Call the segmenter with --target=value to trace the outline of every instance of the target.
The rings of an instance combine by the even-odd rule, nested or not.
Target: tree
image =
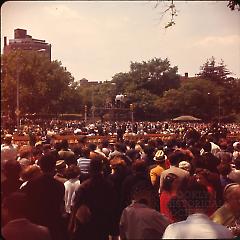
[[[163,97],[155,101],[155,105],[158,109],[165,117],[172,118],[181,115],[193,115],[200,118],[207,119],[211,119],[218,115],[218,98],[219,94],[223,91],[223,86],[218,86],[213,82],[206,80],[202,79],[198,79],[194,78],[196,79],[192,79],[184,81],[179,89],[172,89],[164,93]]]
[[[227,5],[231,10],[235,10],[235,9],[239,11],[240,11],[240,1],[238,0],[229,0],[228,3],[228,5]]]
[[[74,89],[70,87],[74,80],[71,74],[61,64],[61,62],[57,61],[50,62],[45,56],[33,51],[12,51],[2,56],[3,70],[4,73],[2,77],[2,98],[10,107],[10,111],[14,112],[16,108],[17,80],[19,78],[19,89],[20,109],[22,113],[32,113],[36,112],[41,113],[41,112],[48,113],[64,112],[68,106],[66,106],[66,100],[69,101],[73,95]]]
[[[164,91],[173,88],[177,88],[180,86],[179,75],[177,74],[178,68],[175,66],[171,68],[170,63],[167,58],[163,60],[160,58],[154,58],[146,62],[145,60],[141,63],[137,62],[131,62],[130,67],[129,75],[130,79],[130,85],[129,87],[131,91],[141,89],[143,88],[147,90],[152,94],[158,95],[162,95]]]
[[[207,59],[206,63],[205,63],[200,67],[200,71],[198,75],[199,77],[203,79],[207,79],[217,83],[223,84],[232,78],[227,77],[232,73],[227,69],[227,68],[222,59],[221,60],[221,61],[217,66],[215,58],[213,56],[209,59]]]
[[[167,6],[163,12],[161,12],[161,19],[167,14],[170,18],[170,19],[167,24],[165,24],[164,28],[166,29],[175,25],[176,23],[175,19],[177,16],[177,12],[178,12],[174,3],[174,0],[171,0],[167,2],[171,2]],[[227,6],[228,7],[233,11],[233,10],[237,10],[240,11],[240,1],[238,0],[229,0]],[[155,8],[157,8],[160,2],[165,2],[162,0],[157,0],[156,2]]]

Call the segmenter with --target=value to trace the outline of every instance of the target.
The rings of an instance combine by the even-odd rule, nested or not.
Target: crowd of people
[[[236,124],[226,124],[222,126],[215,124],[184,124],[165,122],[150,123],[146,122],[107,123],[97,123],[86,125],[82,122],[53,120],[43,123],[30,122],[26,120],[22,125],[22,133],[39,135],[43,137],[50,136],[54,134],[79,134],[78,143],[71,145],[65,138],[60,142],[53,143],[49,141],[32,142],[27,145],[17,146],[13,141],[14,130],[4,129],[2,133],[1,158],[1,187],[2,219],[1,224],[3,237],[7,240],[18,239],[39,239],[66,240],[89,239],[103,240],[110,239],[195,239],[201,238],[230,239],[240,237],[240,144],[239,139],[227,139],[227,133],[239,133],[240,126]],[[180,137],[166,140],[145,138],[136,142],[123,139],[126,133],[138,134],[153,133],[177,133]],[[104,139],[96,144],[89,141],[88,135],[98,135],[117,134],[117,142],[111,143]]]

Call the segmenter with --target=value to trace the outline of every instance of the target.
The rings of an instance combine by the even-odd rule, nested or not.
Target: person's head
[[[234,141],[233,146],[234,151],[240,151],[240,142],[235,142]]]
[[[66,149],[66,151],[69,147],[69,145],[67,139],[63,139],[61,142],[61,147],[62,149]]]
[[[103,161],[101,156],[100,155],[96,155],[91,159],[90,163],[90,167],[89,171],[92,176],[98,175],[102,174],[103,170]]]
[[[163,150],[158,150],[155,154],[154,158],[152,159],[158,164],[160,164],[165,163],[165,162],[167,158],[167,157],[164,152]]]
[[[34,165],[27,166],[26,168],[22,170],[21,175],[22,180],[25,181],[29,181],[33,179],[34,179],[42,174],[42,172],[39,166],[34,164]]]
[[[203,145],[203,150],[206,152],[211,152],[211,143],[209,142],[205,142]]]
[[[144,153],[148,156],[153,156],[154,154],[155,148],[154,147],[150,145],[146,145],[145,147],[144,145],[143,151],[144,149]]]
[[[89,143],[88,145],[88,149],[91,151],[95,151],[97,149],[97,145],[93,143]]]
[[[126,151],[126,156],[128,156],[131,160],[132,162],[140,158],[140,155],[138,151],[134,149],[130,149]]]
[[[188,180],[185,186],[184,196],[188,204],[188,210],[190,214],[193,213],[206,213],[207,210],[209,205],[209,194],[206,186],[196,181],[196,179],[192,178]]]
[[[220,139],[219,144],[220,148],[223,150],[227,150],[228,144],[226,139]]]
[[[191,164],[189,162],[185,161],[181,161],[179,164],[179,168],[181,168],[182,169],[190,172],[191,170]]]
[[[71,165],[67,168],[65,172],[65,177],[66,175],[67,179],[73,179],[79,177],[80,173],[80,168],[77,166],[73,164]]]
[[[135,146],[135,150],[139,152],[139,153],[143,152],[143,148],[142,148],[141,144],[136,144]]]
[[[235,166],[235,168],[238,170],[240,170],[240,155],[234,160]]]
[[[114,171],[115,172],[119,172],[126,168],[126,164],[124,160],[121,156],[115,156],[110,162],[110,166]]]
[[[6,145],[10,145],[12,141],[13,137],[11,134],[6,134],[4,138],[4,142]]]
[[[78,139],[78,143],[83,146],[85,146],[86,145],[88,141],[87,136],[83,136]]]
[[[147,169],[147,163],[142,159],[139,159],[135,160],[132,164],[132,169],[134,173],[146,173]]]
[[[109,144],[109,141],[106,139],[105,138],[102,142],[102,148],[108,148]]]
[[[65,160],[58,160],[56,161],[55,170],[57,174],[65,175],[66,167],[67,169],[67,163],[66,165]]]
[[[232,169],[230,164],[222,163],[220,163],[217,167],[218,173],[222,175],[222,176],[226,176],[230,173]]]
[[[224,195],[225,203],[229,205],[232,210],[233,213],[238,215],[239,217],[240,213],[240,185],[236,183],[229,183],[224,189]]]
[[[136,202],[144,204],[149,206],[150,207],[154,206],[153,205],[153,188],[151,184],[145,181],[140,181],[133,187],[132,194],[132,200],[136,201]]]
[[[26,216],[27,205],[27,201],[26,196],[23,192],[14,192],[4,199],[3,204],[3,208],[7,210],[7,215],[10,221],[11,220],[19,218],[22,218]]]
[[[20,175],[21,170],[21,166],[19,162],[14,160],[7,160],[9,161],[5,161],[3,165],[3,172],[7,179],[18,179]]]
[[[172,173],[170,173],[164,178],[162,188],[163,191],[171,192],[170,191],[176,190],[179,184],[179,180],[177,175]]]
[[[90,149],[86,147],[84,147],[83,146],[82,151],[81,153],[82,157],[86,158],[90,158]]]
[[[19,154],[20,158],[24,158],[31,159],[32,155],[32,147],[28,145],[25,145],[21,146],[19,150]]]
[[[185,158],[185,154],[181,151],[177,150],[175,151],[169,155],[169,161],[172,166],[178,166],[180,161],[184,161],[186,157]]]
[[[211,172],[207,169],[203,168],[197,168],[195,171],[195,177],[196,181],[204,185],[208,185],[210,181],[210,176]]]
[[[54,174],[55,174],[55,168],[57,159],[56,155],[51,152],[50,152],[48,153],[47,153],[41,156],[41,157],[38,162],[39,165],[43,173]]]
[[[75,146],[73,149],[74,154],[78,159],[79,155],[80,157],[82,153],[82,147],[80,146]]]

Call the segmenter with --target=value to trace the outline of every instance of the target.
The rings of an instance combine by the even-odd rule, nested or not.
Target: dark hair
[[[90,151],[95,151],[97,147],[96,144],[92,143],[90,143],[89,142],[88,147]]]
[[[175,151],[169,155],[169,161],[172,166],[178,166],[179,162],[185,160],[186,158],[184,153],[178,150]]]
[[[186,187],[184,192],[185,198],[187,201],[190,207],[194,208],[207,209],[207,208],[209,205],[209,194],[207,189],[204,185],[199,183],[193,178],[192,178],[187,181]]]
[[[170,173],[164,178],[163,182],[162,189],[166,191],[170,191],[172,187],[172,185],[175,179],[179,178],[178,177],[176,174]]]
[[[105,138],[102,142],[102,148],[107,148],[109,145],[109,141],[106,139]]]
[[[73,151],[76,157],[77,157],[81,156],[82,152],[82,148],[79,146],[75,146],[73,149]]]
[[[134,149],[130,149],[126,151],[126,156],[127,156],[133,161],[140,158],[140,155],[138,151]]]
[[[72,155],[67,155],[64,160],[65,160],[65,163],[69,166],[72,164],[77,165],[77,159],[74,154],[70,154]]]
[[[3,170],[6,177],[6,178],[10,179],[14,179],[19,178],[19,177],[21,170],[21,166],[19,162],[14,160],[7,160],[9,161],[5,161],[3,166]]]
[[[69,145],[67,139],[63,139],[61,142],[61,148],[66,149],[68,149]]]
[[[217,169],[219,173],[220,174],[224,176],[226,176],[230,173],[232,169],[231,170],[231,165],[229,164],[224,163],[220,163],[217,167]]]
[[[141,159],[139,159],[135,160],[132,164],[132,170],[135,172],[145,172],[147,169],[147,165],[145,161]]]
[[[71,164],[66,170],[65,172],[65,176],[69,179],[76,178],[80,175],[80,168],[77,166],[73,164]]]
[[[153,191],[153,187],[150,182],[144,181],[145,180],[141,180],[135,184],[132,189],[132,195],[137,194],[138,194],[144,191],[148,191],[152,192]]]
[[[82,152],[81,155],[86,158],[90,158],[90,149],[86,147],[82,148]]]
[[[91,159],[90,164],[90,170],[89,168],[90,173],[94,175],[99,174],[102,172],[103,168],[103,164],[102,157],[98,155],[96,155]]]
[[[211,152],[211,143],[210,142],[206,142],[203,144],[203,148],[205,152]]]
[[[56,162],[57,160],[56,155],[55,155],[51,152],[48,153],[43,155],[42,155],[38,162],[38,163],[40,167],[43,172],[51,172],[55,170]]]
[[[152,156],[154,154],[155,148],[153,146],[149,145],[145,146],[143,148],[145,154],[149,156]]]

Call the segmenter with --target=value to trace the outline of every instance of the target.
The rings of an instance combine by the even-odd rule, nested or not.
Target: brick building
[[[4,37],[4,47],[3,52],[4,54],[12,50],[35,51],[41,52],[42,54],[46,54],[46,55],[49,59],[51,62],[51,44],[45,42],[45,40],[41,40],[32,38],[32,36],[28,35],[27,34],[27,30],[23,29],[15,29],[14,32],[14,39],[9,39],[9,44],[7,44],[7,37]]]

